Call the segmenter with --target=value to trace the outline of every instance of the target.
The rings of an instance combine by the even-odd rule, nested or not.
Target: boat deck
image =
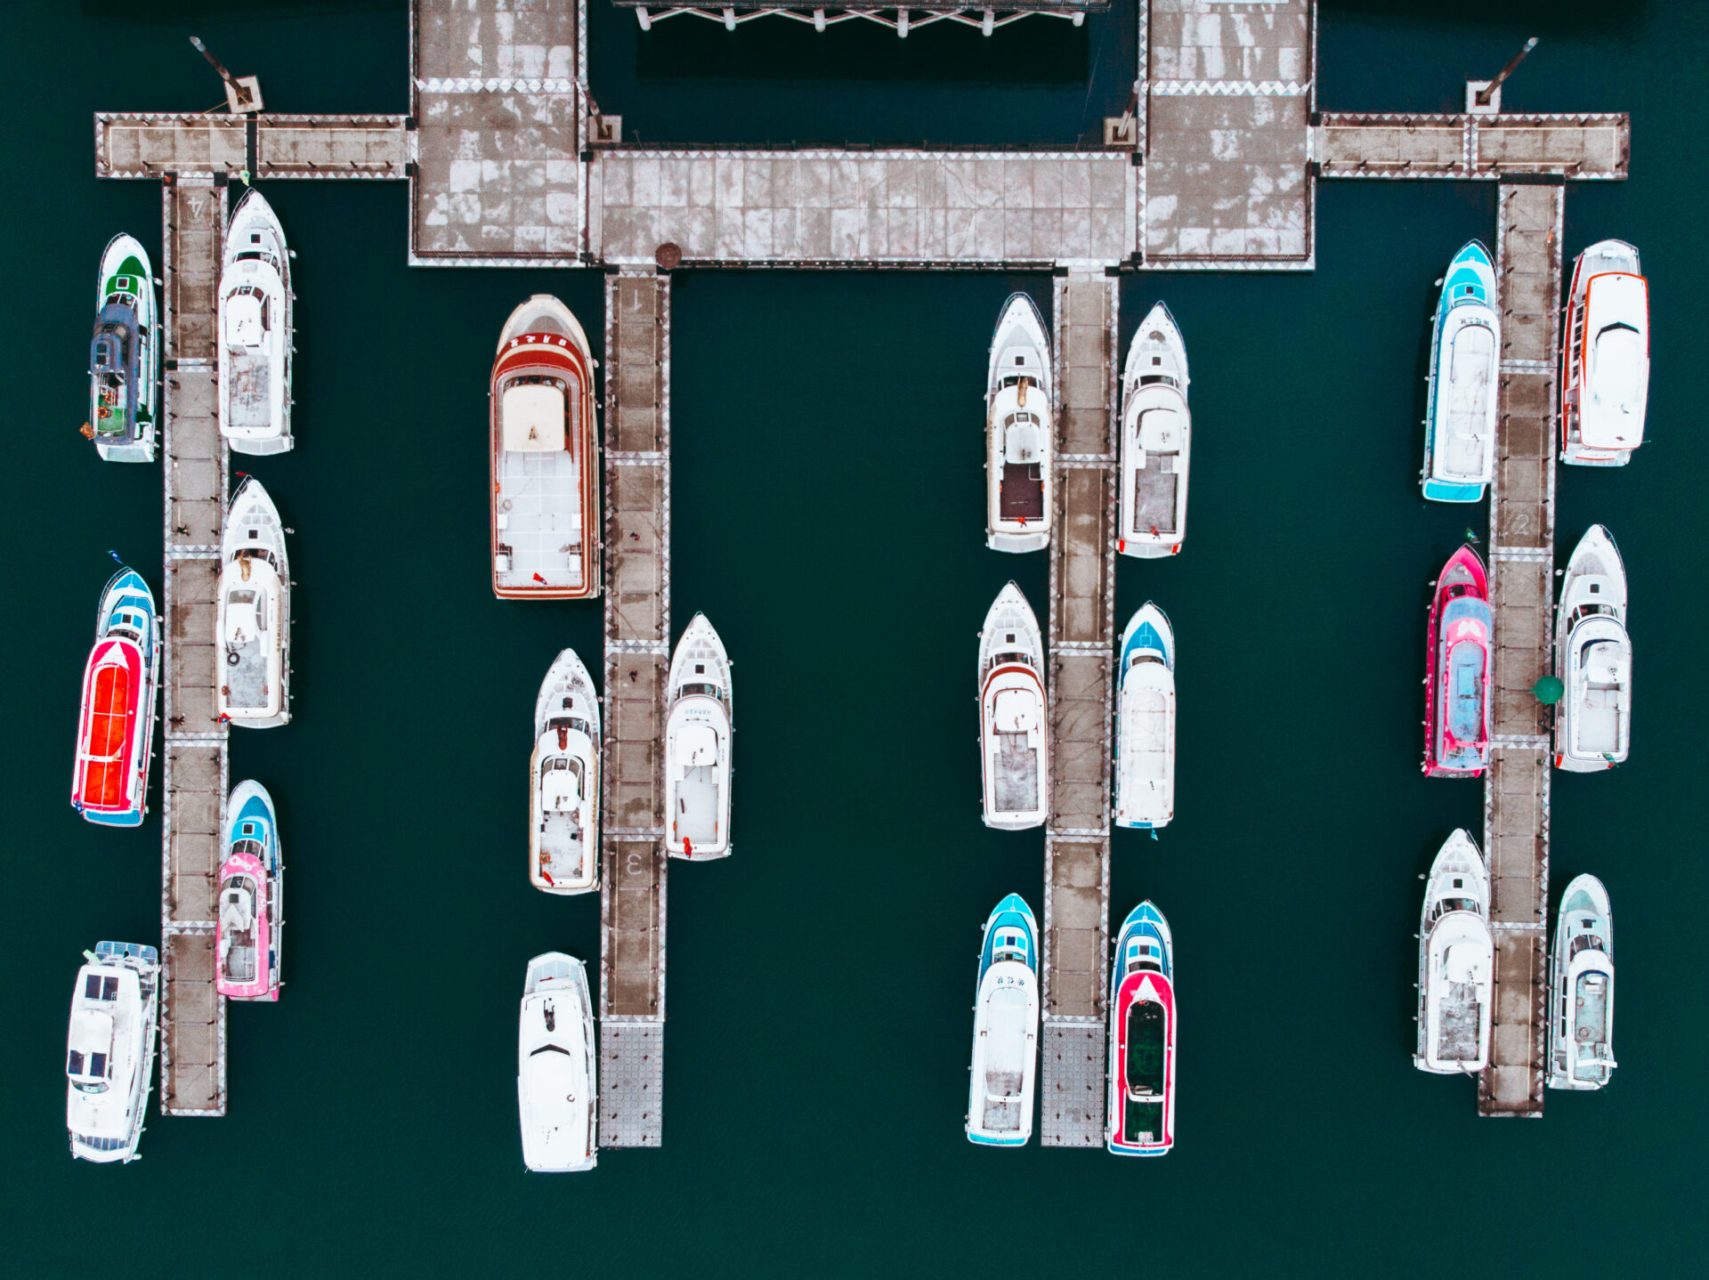
[[[606,281],[606,402],[605,503],[608,554],[605,558],[605,700],[602,922],[599,1144],[609,1147],[658,1146],[662,1139],[662,1070],[665,1000],[666,866],[662,757],[664,692],[670,654],[669,551],[669,277],[649,271],[611,275]]]
[[[225,189],[212,180],[182,178],[163,186],[163,277],[165,282],[164,515],[164,716],[161,907],[163,972],[160,1106],[163,1114],[221,1116],[227,1106],[225,1001],[216,991],[215,904],[228,787],[227,728],[218,719],[216,692],[222,666],[215,643],[219,558],[228,457],[217,423],[216,293],[226,217]]]
[[[500,577],[505,588],[528,589],[539,577],[557,587],[582,588],[585,527],[582,506],[582,469],[577,460],[564,450],[531,453],[500,450],[495,461],[500,492],[497,540],[511,550],[510,567]]]
[[[1013,464],[1005,463],[999,489],[999,514],[1005,520],[1021,519],[1043,521],[1046,517],[1044,510],[1044,487],[1041,467],[1037,464]]]
[[[1545,709],[1530,690],[1552,666],[1554,500],[1555,482],[1554,418],[1564,190],[1560,184],[1503,184],[1498,192],[1497,262],[1503,325],[1495,482],[1491,486],[1490,593],[1495,616],[1494,695],[1491,763],[1486,775],[1484,845],[1492,875],[1491,923],[1497,945],[1490,1063],[1480,1080],[1479,1109],[1483,1115],[1536,1116],[1542,1114],[1546,1020],[1546,929],[1551,747]]]
[[[1118,294],[1115,276],[1076,272],[1056,279],[1054,294],[1055,342],[1060,372],[1057,413],[1057,483],[1050,556],[1049,652],[1053,768],[1052,807],[1047,828],[1042,949],[1043,1043],[1041,1086],[1041,1141],[1046,1146],[1101,1147],[1104,1136],[1109,879],[1110,755],[1113,642],[1116,363]]]
[[[997,748],[994,754],[994,796],[996,809],[1008,813],[1030,812],[1039,808],[1039,765],[1037,748],[1026,746],[1026,734],[996,733]]]
[[[1135,473],[1132,506],[1135,533],[1165,534],[1177,530],[1176,501],[1179,490],[1178,476],[1173,468],[1178,462],[1178,455],[1150,457],[1148,465]]]

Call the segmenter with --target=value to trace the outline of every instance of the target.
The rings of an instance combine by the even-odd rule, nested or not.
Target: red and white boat
[[[512,311],[499,340],[490,389],[492,583],[499,598],[542,599],[588,598],[599,594],[600,521],[592,357],[584,330],[565,305],[550,295],[535,295]]]
[[[1647,281],[1642,273],[1637,249],[1621,240],[1604,240],[1585,249],[1576,260],[1567,309],[1561,383],[1562,461],[1571,465],[1625,466],[1643,439],[1649,375],[1649,322]]]
[[[1485,565],[1469,546],[1463,546],[1450,557],[1436,583],[1428,624],[1424,771],[1427,776],[1479,777],[1488,765],[1490,744],[1490,691],[1493,644],[1493,623]]]
[[[1172,934],[1162,913],[1148,900],[1138,905],[1127,917],[1119,934],[1113,965],[1109,1007],[1108,1110],[1106,1120],[1106,1146],[1115,1155],[1162,1156],[1174,1145],[1177,1013],[1173,980]]]
[[[72,805],[86,820],[101,825],[131,827],[143,823],[159,678],[161,633],[152,595],[142,577],[130,568],[121,568],[105,587],[97,617],[96,639],[85,667],[70,800]]]
[[[1002,589],[989,610],[980,634],[979,673],[983,819],[986,825],[1002,829],[1022,829],[1044,825],[1050,804],[1049,719],[1044,680],[1044,646],[1036,616],[1018,586],[1012,581]]]

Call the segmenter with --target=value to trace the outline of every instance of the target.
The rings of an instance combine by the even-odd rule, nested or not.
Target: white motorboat
[[[157,1027],[157,1002],[160,967],[157,949],[151,946],[101,941],[79,970],[71,1004],[68,1038],[66,1120],[73,1157],[99,1163],[128,1162],[136,1157],[152,1083]]]
[[[1173,316],[1161,301],[1144,318],[1130,345],[1123,372],[1118,551],[1134,557],[1155,558],[1178,554],[1185,539],[1191,432],[1188,398],[1189,375],[1184,343]]]
[[[987,547],[1003,552],[1026,552],[1044,548],[1049,540],[1053,484],[1052,354],[1042,317],[1029,295],[1017,292],[1007,300],[995,330],[989,356],[987,391]]]
[[[730,663],[719,636],[702,614],[696,614],[677,643],[670,668],[666,695],[665,800],[667,843],[671,856],[700,860],[724,857],[730,854],[732,695]]]
[[[537,889],[558,894],[586,893],[598,887],[600,800],[600,706],[588,670],[573,650],[565,648],[552,663],[537,696],[534,724],[535,741],[530,769],[530,880]]]
[[[1043,825],[1050,806],[1049,717],[1044,682],[1045,662],[1044,647],[1036,616],[1018,586],[1012,581],[1002,589],[989,610],[980,634],[979,666],[980,734],[982,770],[982,812],[985,825],[1005,829],[1022,829]]]
[[[1031,1137],[1036,1083],[1040,1003],[1037,978],[1037,926],[1032,912],[1020,895],[1010,894],[997,905],[986,922],[977,983],[966,1134],[977,1145],[1016,1147],[1025,1145]]]
[[[262,728],[281,726],[290,720],[289,697],[290,584],[284,527],[276,508],[259,480],[246,477],[232,497],[225,516],[216,616],[216,653],[220,655],[218,713],[235,726]]]
[[[251,455],[272,455],[292,449],[294,442],[291,427],[291,393],[294,332],[289,253],[281,225],[265,197],[251,188],[231,213],[225,241],[218,299],[219,359],[219,426],[231,449]]]
[[[1562,358],[1561,395],[1562,462],[1579,465],[1624,466],[1643,441],[1650,365],[1648,289],[1636,247],[1619,240],[1605,240],[1585,248],[1576,261],[1568,300]]]
[[[523,1156],[527,1169],[538,1172],[571,1172],[592,1169],[597,1163],[597,1075],[592,1007],[583,961],[560,952],[547,952],[530,960],[519,1015],[518,1068],[518,1103]]]
[[[1444,1074],[1476,1074],[1488,1063],[1493,1001],[1494,943],[1489,921],[1490,882],[1483,856],[1466,830],[1454,830],[1436,855],[1427,878],[1420,921],[1415,1065],[1422,1071]]]
[[[1602,771],[1624,761],[1628,756],[1632,700],[1632,645],[1627,629],[1627,580],[1620,555],[1605,526],[1592,525],[1574,549],[1561,582],[1556,624],[1556,673],[1564,688],[1555,713],[1554,741],[1556,766],[1570,772]]]

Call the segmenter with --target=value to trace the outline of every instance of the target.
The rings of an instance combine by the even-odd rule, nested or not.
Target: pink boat
[[[1488,765],[1490,740],[1490,685],[1493,648],[1493,624],[1485,565],[1469,546],[1462,546],[1448,561],[1437,581],[1428,626],[1424,771],[1427,776],[1480,777]]]
[[[220,994],[233,999],[276,1001],[280,993],[280,949],[282,934],[282,862],[274,808],[269,794],[258,782],[244,781],[235,788],[228,802],[229,825],[228,854],[219,871],[218,917],[216,923],[216,985]]]

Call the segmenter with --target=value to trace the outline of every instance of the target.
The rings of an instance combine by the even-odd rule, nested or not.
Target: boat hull
[[[1422,487],[1426,500],[1453,503],[1481,502],[1493,473],[1501,320],[1495,308],[1496,290],[1494,266],[1485,247],[1474,239],[1458,252],[1445,275],[1433,326]]]
[[[1159,301],[1144,318],[1131,343],[1124,363],[1119,473],[1121,481],[1117,551],[1135,558],[1164,558],[1178,554],[1185,543],[1192,421],[1188,405],[1189,376],[1184,341],[1169,309]]]
[[[107,461],[142,463],[154,461],[158,429],[162,330],[150,259],[139,241],[123,233],[109,242],[103,254],[97,284],[95,329],[91,345],[89,426],[98,456]]]
[[[519,1012],[517,1091],[524,1166],[533,1172],[578,1172],[595,1168],[598,1152],[596,1133],[597,1072],[592,1008],[583,961],[555,951],[538,956],[530,962]]]
[[[980,1146],[1019,1147],[1028,1144],[1032,1133],[1038,1044],[1037,922],[1025,901],[1013,893],[997,905],[986,922],[977,980],[969,1098],[965,1132],[970,1142]]]
[[[95,642],[86,661],[74,757],[70,804],[87,821],[102,826],[137,827],[144,819],[159,687],[161,629],[151,592],[136,571],[124,567],[107,582],[98,611]]]
[[[989,357],[986,402],[987,546],[993,550],[1018,554],[1044,549],[1049,543],[1054,481],[1054,425],[1052,415],[1053,360],[1043,318],[1030,297],[1019,292],[1007,299],[995,329]]]
[[[1109,1003],[1110,1010],[1106,1147],[1114,1155],[1158,1158],[1172,1150],[1175,1140],[1177,1010],[1173,977],[1172,937],[1166,921],[1152,903],[1145,902],[1130,913],[1118,936]]]
[[[529,873],[531,885],[544,892],[562,895],[584,894],[599,887],[600,785],[601,712],[590,674],[574,651],[566,648],[556,657],[541,686],[534,713],[535,745],[530,767],[530,808]]]
[[[668,678],[664,760],[667,849],[672,857],[698,861],[728,857],[731,851],[733,692],[730,663],[719,636],[703,615],[696,613],[676,646]]]
[[[537,294],[514,309],[501,332],[489,388],[489,516],[491,587],[499,599],[585,599],[600,594],[600,489],[593,358],[582,326],[561,300]]]
[[[1469,546],[1463,546],[1449,559],[1437,581],[1428,618],[1424,771],[1428,777],[1479,777],[1488,766],[1490,741],[1490,693],[1491,661],[1494,650],[1493,613],[1489,605],[1487,574],[1482,561]]]

